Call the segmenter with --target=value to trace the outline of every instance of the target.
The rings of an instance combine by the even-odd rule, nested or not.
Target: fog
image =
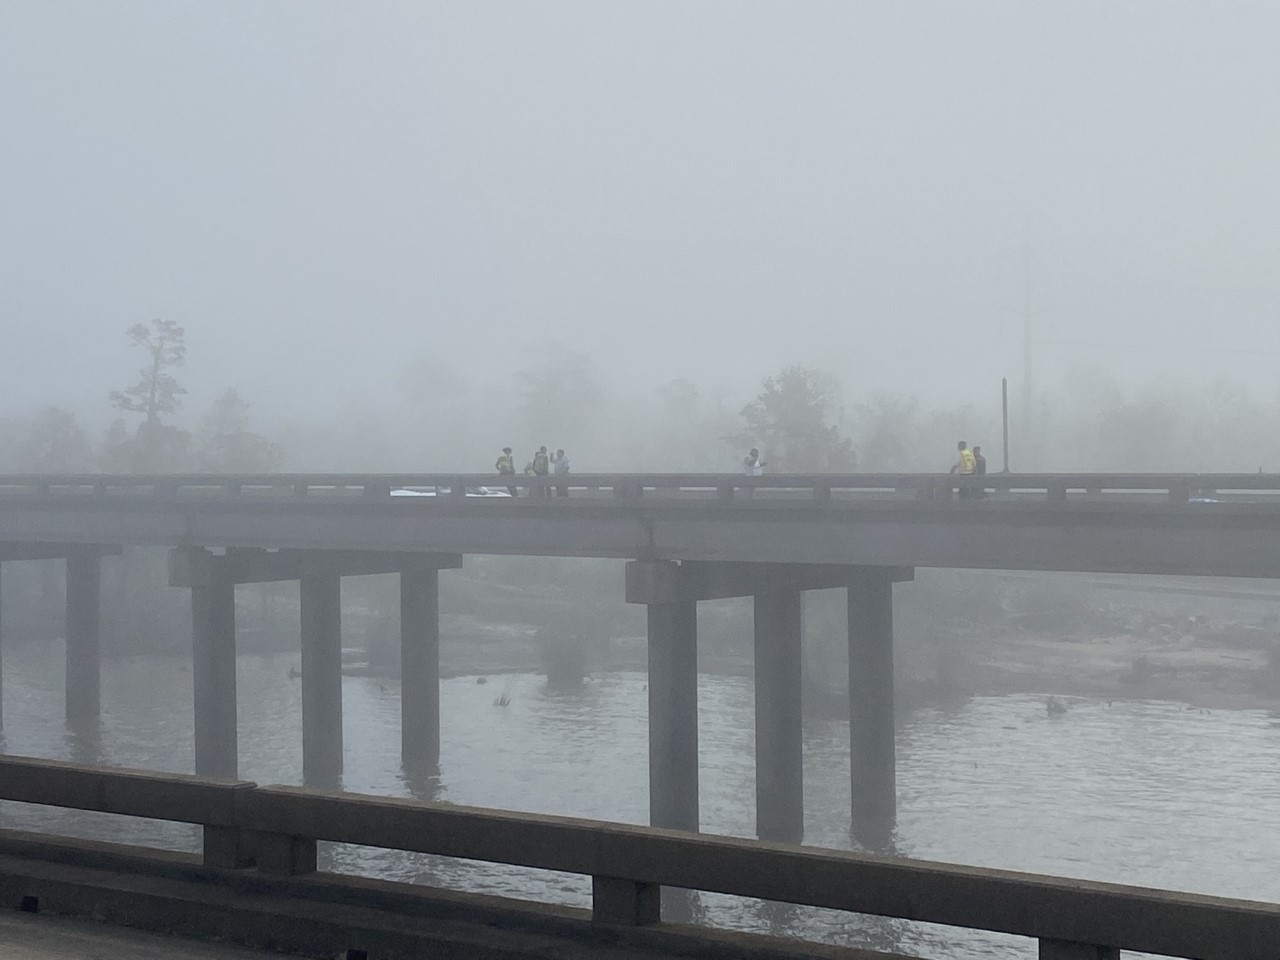
[[[1199,468],[1278,468],[1249,449],[1265,432],[1248,429],[1216,464],[1210,399],[1247,389],[1259,417],[1274,417],[1280,241],[1280,120],[1271,103],[1280,75],[1273,48],[1280,12],[1268,3],[765,4],[709,1],[697,4],[7,3],[0,7],[0,417],[29,419],[50,403],[73,412],[96,442],[114,417],[106,395],[129,384],[139,362],[123,331],[159,316],[185,326],[190,358],[179,379],[190,392],[173,422],[192,431],[223,389],[235,388],[292,467],[488,468],[500,445],[576,444],[575,467],[728,467],[733,448],[708,452],[767,377],[794,363],[821,371],[839,386],[832,416],[861,447],[856,410],[877,392],[917,403],[939,428],[910,436],[909,467],[944,466],[955,435],[982,436],[994,451],[1001,376],[1023,397],[1023,325],[1029,319],[1038,465],[1179,469],[1193,443]],[[520,420],[521,387],[550,351],[589,364],[602,401],[552,422]],[[1096,406],[1106,400],[1120,410],[1195,409],[1131,459],[1098,450]],[[681,378],[696,386],[706,435],[678,457],[663,441],[661,388]]]
[[[508,445],[518,472],[540,446],[566,449],[574,471],[742,471],[745,451],[758,446],[768,473],[947,471],[960,439],[985,448],[989,471],[1280,471],[1280,110],[1280,4],[1170,0],[930,3],[715,0],[635,2],[0,0],[0,472],[488,472]],[[692,823],[711,833],[763,837],[750,798],[755,777],[778,777],[783,713],[806,794],[799,827],[817,845],[1275,901],[1280,834],[1271,819],[1280,688],[1280,593],[1264,580],[920,569],[912,582],[774,594],[697,603],[693,646],[683,601],[654,617],[627,598],[622,560],[471,555],[404,607],[396,575],[347,576],[334,599],[329,559],[291,571],[309,582],[240,583],[228,618],[220,572],[199,592],[172,586],[168,548],[131,546],[102,559],[7,561],[4,568],[5,712],[0,751],[187,772],[193,767],[194,703],[241,752],[232,772],[266,783],[340,780],[347,789],[630,822],[650,821],[648,762],[687,772],[677,735],[649,734],[651,636],[663,634],[652,689],[672,705],[689,650],[697,649]],[[423,861],[348,851],[320,864],[364,875],[588,906],[588,888]],[[711,903],[712,924],[918,953],[915,933],[829,926],[810,912],[737,914]],[[892,842],[859,840],[858,783],[878,778],[898,813]],[[441,729],[418,728],[400,695],[431,674],[400,667],[438,658]],[[765,721],[751,689],[765,641],[781,644],[803,675],[772,687]],[[325,778],[303,775],[304,722],[339,743]],[[858,719],[858,651],[881,713],[871,734],[852,735]],[[948,957],[1023,956],[978,934],[958,934]],[[442,735],[441,766],[414,783],[414,751]],[[41,813],[0,803],[0,827],[52,823]],[[92,688],[63,678],[102,642]],[[1012,399],[1010,460],[1001,457],[1001,383]],[[97,839],[139,840],[101,825],[65,818]],[[342,695],[304,721],[302,699],[317,705],[334,679]],[[867,760],[888,747],[893,777]]]

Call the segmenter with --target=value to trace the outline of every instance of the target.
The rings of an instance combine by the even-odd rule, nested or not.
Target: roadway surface
[[[265,958],[286,956],[280,952],[252,950],[220,943],[183,939],[90,921],[16,911],[0,911],[0,957],[28,960],[261,960]]]

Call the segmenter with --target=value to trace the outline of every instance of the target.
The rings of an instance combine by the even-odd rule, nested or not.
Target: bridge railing
[[[908,498],[926,501],[985,500],[990,497],[1058,501],[1141,495],[1181,503],[1243,496],[1280,501],[1280,474],[991,474],[978,477],[943,474],[779,474],[752,478],[736,474],[571,474],[558,477],[500,476],[495,474],[423,473],[343,474],[194,474],[138,475],[90,474],[52,475],[32,474],[0,476],[0,495],[75,495],[89,497],[155,496],[165,498],[228,497],[349,497],[390,498],[392,493],[452,498],[476,497],[486,490],[501,495],[509,490],[523,496],[552,503],[563,497],[667,498],[736,501],[785,499],[824,502],[874,498]]]
[[[298,874],[314,871],[316,841],[325,840],[575,873],[592,877],[593,918],[600,923],[636,925],[660,923],[660,885],[1002,932],[1038,939],[1042,958],[1117,957],[1120,949],[1202,960],[1274,960],[1280,939],[1280,905],[1030,874],[685,833],[635,826],[286,787],[260,787],[244,782],[66,764],[25,758],[0,758],[0,798],[206,825],[205,862],[211,868],[256,866],[262,872]]]

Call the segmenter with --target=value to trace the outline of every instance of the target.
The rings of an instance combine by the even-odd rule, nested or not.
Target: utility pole
[[[1034,398],[1032,364],[1032,338],[1031,325],[1033,316],[1031,306],[1031,255],[1029,221],[1029,214],[1024,219],[1024,245],[1023,310],[1023,357],[1022,410],[1020,420],[1024,440],[1031,441],[1034,436]]]
[[[1008,412],[1008,378],[1002,378],[1002,426],[1003,448],[1003,473],[1009,473],[1009,435]]]
[[[1022,300],[1023,336],[1022,407],[1016,419],[1016,426],[1021,431],[1022,445],[1021,469],[1025,471],[1040,468],[1040,440],[1037,428],[1036,403],[1033,356],[1034,335],[1032,325],[1034,318],[1044,312],[1032,309],[1032,257],[1029,215],[1024,215],[1023,268],[1023,296]]]

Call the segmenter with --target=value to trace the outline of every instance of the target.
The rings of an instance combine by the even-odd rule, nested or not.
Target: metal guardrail
[[[1280,939],[1280,905],[1022,873],[691,834],[651,828],[284,787],[260,787],[246,782],[85,766],[26,758],[1,758],[0,798],[205,825],[205,863],[212,868],[251,867],[267,873],[302,874],[314,871],[317,839],[584,874],[593,877],[593,920],[604,924],[640,925],[660,923],[659,885],[664,885],[1009,933],[1039,940],[1041,958],[1116,957],[1121,949],[1203,960],[1274,960]]]
[[[418,488],[459,499],[482,487],[493,491],[516,490],[533,498],[566,496],[613,496],[632,500],[648,496],[734,500],[754,497],[804,499],[819,501],[889,495],[922,500],[981,499],[983,493],[1040,497],[1050,501],[1066,501],[1072,493],[1092,499],[1117,494],[1154,493],[1175,502],[1214,497],[1221,493],[1280,496],[1280,474],[991,474],[978,477],[941,474],[803,474],[750,477],[734,474],[571,474],[558,477],[502,476],[492,474],[426,473],[326,474],[204,474],[126,475],[92,474],[51,475],[31,474],[0,476],[0,495],[61,494],[102,497],[150,494],[163,497],[210,495],[233,497],[355,495],[384,498],[397,489]]]

